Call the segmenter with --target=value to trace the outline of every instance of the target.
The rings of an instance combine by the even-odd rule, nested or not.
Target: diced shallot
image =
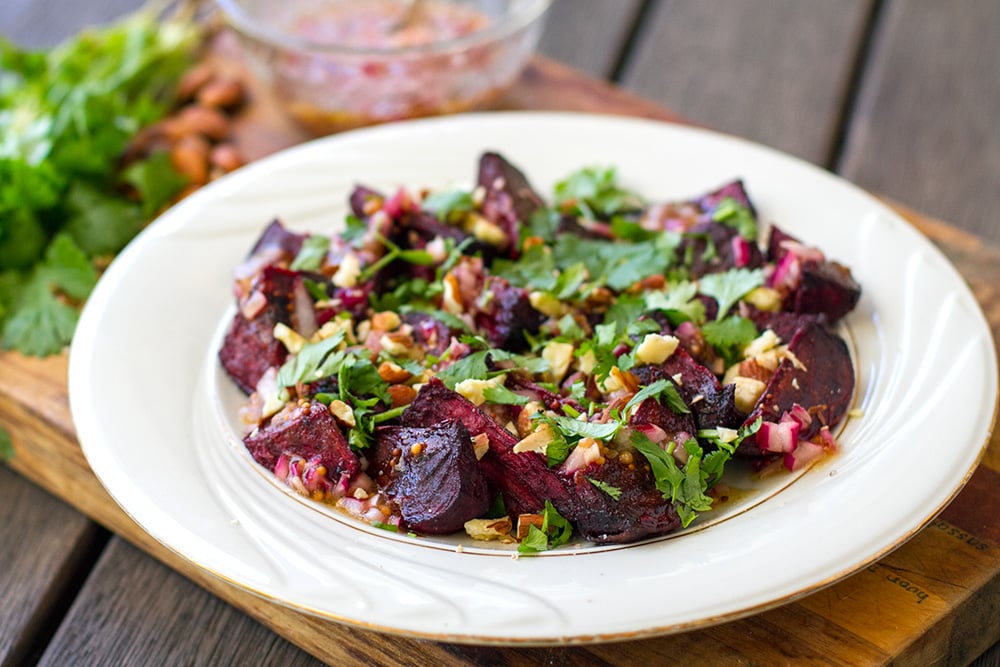
[[[750,263],[751,257],[751,250],[749,242],[742,236],[734,236],[732,239],[733,261],[736,268],[741,268],[746,266]]]
[[[801,427],[797,421],[790,419],[779,423],[763,422],[756,435],[756,442],[761,449],[772,452],[788,454],[794,452],[799,444],[798,434]]]

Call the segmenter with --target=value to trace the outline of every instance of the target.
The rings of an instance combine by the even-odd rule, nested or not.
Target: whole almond
[[[388,392],[392,400],[392,407],[399,407],[408,405],[416,398],[417,391],[408,385],[396,384],[388,386]]]
[[[191,105],[183,109],[177,116],[179,122],[213,141],[220,141],[227,138],[230,133],[230,123],[228,117],[219,109],[197,105]]]
[[[187,177],[193,185],[203,185],[208,181],[209,173],[209,159],[210,147],[208,142],[202,137],[198,135],[190,135],[179,140],[171,150],[170,155],[172,165],[179,173]]]
[[[205,85],[215,77],[215,72],[213,68],[205,62],[195,66],[184,74],[180,80],[177,87],[177,96],[180,102],[186,102],[192,100]]]
[[[244,90],[242,85],[238,80],[230,78],[216,78],[208,83],[198,91],[196,98],[200,105],[230,110],[240,107],[244,100]]]
[[[240,151],[234,145],[227,143],[217,144],[211,149],[210,160],[211,165],[220,169],[226,173],[233,171],[244,165],[245,161]]]

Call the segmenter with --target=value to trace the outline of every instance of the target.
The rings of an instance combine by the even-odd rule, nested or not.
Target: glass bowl
[[[323,134],[381,122],[486,108],[514,81],[537,46],[550,0],[424,0],[408,14],[411,1],[399,0],[215,0],[230,27],[237,33],[244,55],[254,74],[270,86],[287,113],[312,133]]]

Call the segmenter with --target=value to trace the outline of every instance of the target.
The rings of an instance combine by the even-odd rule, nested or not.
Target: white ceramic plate
[[[601,641],[679,631],[746,615],[785,602],[846,576],[901,544],[940,511],[967,480],[982,453],[994,418],[997,383],[994,346],[983,315],[960,276],[930,243],[874,198],[816,167],[748,142],[699,130],[640,120],[585,115],[524,113],[462,116],[386,126],[313,142],[256,163],[199,191],[149,227],[115,260],[87,304],[71,350],[69,387],[73,416],[87,460],[112,496],[152,536],[202,569],[277,602],[355,625],[447,641],[533,643]],[[283,491],[244,455],[232,414],[241,397],[221,375],[215,360],[219,336],[231,312],[230,275],[268,221],[279,215],[291,228],[330,232],[342,222],[349,190],[356,181],[389,190],[399,185],[443,187],[472,181],[478,155],[485,149],[498,149],[525,170],[541,193],[573,169],[592,164],[617,165],[623,181],[651,198],[673,199],[698,194],[742,176],[762,216],[852,267],[865,295],[845,326],[859,366],[856,406],[865,413],[842,430],[842,453],[793,481],[768,482],[748,501],[728,508],[710,525],[675,538],[616,549],[571,548],[540,557],[513,559],[509,552],[394,536],[332,515]]]

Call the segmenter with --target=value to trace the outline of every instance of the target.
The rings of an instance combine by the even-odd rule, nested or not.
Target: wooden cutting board
[[[111,499],[90,470],[77,443],[69,411],[66,382],[67,355],[38,359],[0,352],[0,423],[11,433],[16,453],[9,467],[329,664],[525,665],[532,664],[846,664],[965,664],[1000,639],[1000,436],[994,434],[982,462],[962,492],[937,518],[895,552],[841,582],[797,601],[751,617],[677,635],[603,645],[541,648],[460,646],[392,636],[326,621],[270,603],[203,572],[150,538]],[[668,111],[551,61],[536,58],[497,106],[503,109],[571,110],[623,114],[686,122]],[[1000,248],[988,246],[975,237],[898,205],[889,203],[947,254],[970,284],[989,320],[996,341],[1000,336]],[[253,102],[243,114],[236,130],[237,141],[249,157],[256,158],[309,138],[283,117],[265,91],[253,90]],[[233,67],[224,44],[222,63]]]

